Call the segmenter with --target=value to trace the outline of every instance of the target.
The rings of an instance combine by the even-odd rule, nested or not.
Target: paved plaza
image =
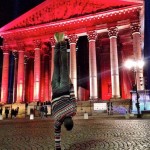
[[[73,130],[69,132],[62,127],[62,146],[63,150],[150,150],[150,119],[130,119],[118,118],[112,117],[114,118],[102,117],[94,117],[86,120],[79,118],[75,118],[74,121],[75,125]],[[29,118],[23,119],[14,119],[4,120],[0,121],[0,150],[54,150],[54,138],[53,121],[50,117],[43,119],[37,118],[33,120],[29,120]]]

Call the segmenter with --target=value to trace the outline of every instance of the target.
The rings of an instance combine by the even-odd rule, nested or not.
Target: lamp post
[[[131,90],[135,91],[136,95],[136,105],[135,103],[137,110],[137,118],[141,118],[140,107],[139,98],[140,98],[137,87],[137,72],[138,70],[143,68],[144,64],[144,61],[142,60],[137,61],[131,60],[127,60],[125,63],[125,67],[129,69],[133,69],[134,75],[134,82],[133,89]]]

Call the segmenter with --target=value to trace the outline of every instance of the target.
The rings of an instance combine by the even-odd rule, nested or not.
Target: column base
[[[19,104],[17,105],[21,104],[25,104],[25,102],[15,102],[11,104]]]
[[[94,97],[90,97],[88,98],[92,101],[93,99],[94,101],[99,99],[97,98],[99,97],[94,96],[96,97],[92,96]]]
[[[120,97],[112,97],[114,98],[110,98],[110,100],[111,102],[115,101],[119,101],[124,100]]]
[[[0,101],[0,106],[6,105],[4,104],[6,103],[1,102]]]

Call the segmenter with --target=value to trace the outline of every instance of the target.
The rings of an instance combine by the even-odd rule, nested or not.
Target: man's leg
[[[62,92],[69,92],[70,90],[70,85],[69,70],[68,60],[67,53],[67,43],[66,41],[62,41],[61,43],[60,41],[60,50],[61,62],[60,77],[60,87],[62,90]]]
[[[69,95],[70,86],[69,77],[69,72],[67,60],[67,43],[65,41],[61,41],[63,42],[60,42],[60,52],[59,56],[55,51],[54,62],[54,73],[52,83],[53,94],[53,98],[58,97],[64,95]]]
[[[55,137],[55,150],[61,150],[61,126],[63,123],[63,122],[56,120],[54,125],[54,129],[55,133],[54,131]]]
[[[52,89],[53,95],[56,95],[59,87],[60,81],[60,62],[59,64],[60,56],[60,49],[59,51],[60,47],[60,43],[56,43],[54,51],[54,61],[53,59],[54,63],[54,69],[52,81]]]

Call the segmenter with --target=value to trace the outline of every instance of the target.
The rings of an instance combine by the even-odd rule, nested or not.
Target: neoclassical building
[[[53,56],[55,44],[54,35],[57,32],[64,32],[66,41],[68,42],[68,64],[70,67],[70,78],[74,85],[76,98],[81,101],[118,99],[123,100],[131,98],[130,91],[135,80],[132,71],[126,69],[123,65],[126,59],[131,58],[137,61],[143,59],[142,42],[143,39],[142,34],[141,25],[143,5],[142,1],[132,2],[128,0],[104,0],[100,1],[92,0],[87,1],[77,0],[47,0],[37,6],[1,28],[0,29],[0,35],[3,40],[3,44],[1,47],[3,54],[1,68],[2,76],[1,83],[0,102],[5,104],[18,102],[21,103],[40,102],[51,101],[52,92],[51,91],[51,83],[53,71]],[[137,86],[138,90],[144,90],[143,73],[143,69],[137,69],[136,74]]]

